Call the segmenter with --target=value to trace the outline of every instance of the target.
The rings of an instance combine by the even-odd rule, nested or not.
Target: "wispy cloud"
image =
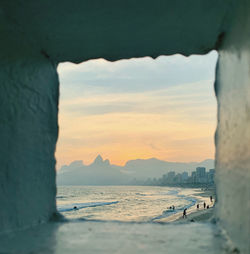
[[[212,157],[214,151],[213,142],[213,133],[215,128],[216,108],[216,102],[213,93],[213,84],[216,53],[204,57],[198,56],[187,58],[178,55],[171,57],[161,57],[156,60],[148,58],[129,60],[124,60],[112,63],[102,59],[87,62],[79,65],[65,64],[59,66],[61,86],[60,115],[60,137],[57,149],[57,157],[59,164],[66,163],[76,159],[83,159],[89,163],[97,153],[101,153],[116,163],[124,163],[127,159],[137,158],[156,157],[164,159],[185,161],[198,160],[208,157]]]

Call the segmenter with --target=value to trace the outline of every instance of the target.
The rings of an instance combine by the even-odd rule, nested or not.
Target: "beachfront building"
[[[191,177],[190,182],[192,183],[196,183],[197,180],[196,171],[192,171],[191,173]]]
[[[182,179],[182,175],[183,174],[180,173],[176,174],[176,175],[174,179],[174,182],[176,183],[180,183],[179,184],[183,182]]]
[[[174,171],[170,171],[169,173],[168,171],[167,178],[167,182],[169,183],[173,183],[174,181],[175,176],[175,172]]]
[[[197,166],[196,171],[191,172],[191,173],[190,177],[187,171],[180,173],[176,173],[175,171],[171,171],[166,174],[165,174],[160,178],[157,180],[151,181],[153,180],[149,180],[144,183],[146,185],[163,185],[161,186],[167,185],[186,184],[199,186],[201,185],[206,186],[210,185],[208,186],[214,185],[214,183],[215,169],[211,169],[207,172],[205,167],[198,167]]]
[[[215,169],[210,169],[208,173],[208,180],[207,178],[208,183],[214,183],[215,173]]]
[[[183,182],[186,182],[188,178],[188,171],[187,173],[186,171],[182,173],[181,176]]]
[[[197,167],[196,170],[196,177],[197,177],[196,181],[199,183],[206,183],[207,179],[206,181],[206,168],[204,167]]]

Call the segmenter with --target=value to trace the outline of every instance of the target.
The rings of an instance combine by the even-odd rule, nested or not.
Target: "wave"
[[[167,192],[166,195],[177,195],[179,192],[179,190],[171,190]]]
[[[66,198],[66,196],[56,196],[57,200],[58,199]]]
[[[59,212],[66,212],[71,211],[78,210],[90,207],[94,207],[101,206],[110,205],[119,203],[119,201],[115,201],[111,202],[97,202],[81,203],[73,203],[65,205],[59,205],[57,209],[58,209]]]
[[[181,197],[188,201],[190,202],[190,203],[182,208],[184,211],[185,207],[187,209],[195,205],[197,201],[197,199],[192,197],[188,197],[186,196],[182,197],[184,195],[178,195],[178,197]]]
[[[56,199],[70,198],[74,198],[77,196],[72,195],[62,196],[64,195],[59,195],[55,197],[57,198]]]
[[[175,210],[170,209],[166,210],[163,211],[162,214],[156,217],[152,218],[151,222],[152,221],[159,219],[165,218],[173,214],[183,211],[184,209],[188,209],[196,204],[197,200],[197,199],[193,197],[189,197],[184,195],[175,195],[179,198],[186,199],[184,200],[189,201],[189,204],[188,204],[184,206],[177,206],[176,205]],[[173,195],[174,191],[170,193]],[[178,194],[178,191],[174,193]]]
[[[166,192],[152,193],[146,193],[148,194],[142,193],[135,193],[135,195],[142,196],[156,196],[163,195],[163,196],[165,195],[178,196],[178,193],[181,191],[177,190],[171,190]]]
[[[147,196],[147,194],[139,193],[135,193],[136,195],[143,196]]]

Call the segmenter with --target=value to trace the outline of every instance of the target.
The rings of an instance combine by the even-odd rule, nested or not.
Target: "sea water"
[[[145,222],[151,222],[157,219],[167,217],[181,211],[186,208],[189,208],[195,204],[197,200],[193,189],[188,189],[169,187],[145,186],[58,186],[57,193],[57,207],[59,212],[69,219],[93,220],[108,221]],[[169,208],[174,205],[175,206],[174,210]]]

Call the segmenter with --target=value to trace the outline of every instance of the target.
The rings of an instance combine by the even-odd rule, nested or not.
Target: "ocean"
[[[99,221],[112,221],[135,222],[152,222],[155,220],[167,217],[176,213],[182,212],[186,208],[190,208],[195,205],[199,198],[196,194],[197,190],[193,189],[169,187],[147,186],[57,186],[57,205],[58,211],[68,219],[92,220]],[[175,210],[169,208],[169,207],[175,205]]]

